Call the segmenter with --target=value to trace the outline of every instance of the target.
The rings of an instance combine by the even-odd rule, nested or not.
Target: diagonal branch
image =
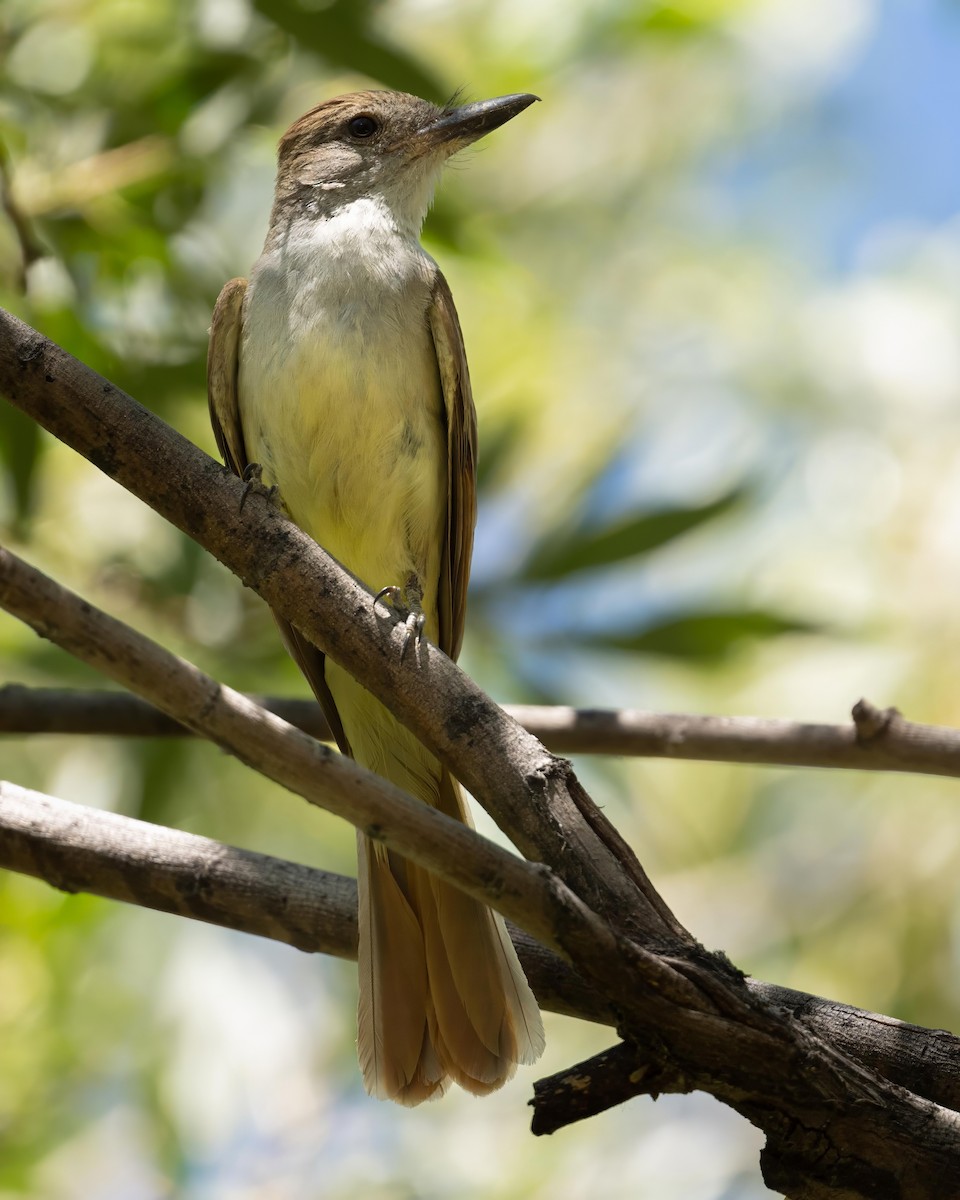
[[[58,799],[0,780],[0,867],[39,878],[64,891],[93,894],[279,941],[303,951],[355,960],[357,952],[357,883],[351,878],[224,844],[203,837]],[[565,962],[521,930],[513,928],[512,935],[541,1006],[582,1019],[614,1024],[609,1006],[578,977]]]
[[[547,944],[557,946],[556,929],[561,908],[574,937],[611,937],[603,923],[546,868],[526,862],[459,822],[409,796],[394,785],[285,722],[51,580],[6,549],[0,548],[0,606],[70,653],[138,693],[242,761],[311,802],[351,822],[363,832],[501,912]]]
[[[556,946],[617,1011],[620,1030],[656,1069],[663,1088],[708,1090],[767,1132],[761,1163],[767,1183],[799,1200],[915,1198],[960,1193],[960,1115],[898,1088],[815,1036],[788,1012],[764,1002],[722,956],[706,954],[676,921],[612,826],[588,799],[568,764],[549,755],[435,648],[425,644],[416,664],[400,664],[396,629],[384,638],[368,593],[277,511],[256,497],[239,513],[240,483],[101,378],[9,315],[0,315],[0,391],[205,546],[381,699],[462,779],[522,849],[556,871],[523,862],[384,784],[333,768],[333,753],[170,655],[171,676],[143,679],[116,647],[130,645],[127,631],[5,553],[1,561],[3,603],[43,632],[173,712],[189,725],[314,802],[326,787],[326,805]],[[193,682],[181,705],[170,703],[171,687]],[[109,633],[101,650],[91,650],[91,635]]]
[[[854,720],[846,724],[807,723],[766,718],[657,713],[634,710],[577,709],[564,706],[505,706],[503,710],[553,752],[602,754],[765,765],[900,772],[960,777],[960,729],[909,722],[895,710],[880,710],[863,699],[854,708]],[[38,734],[45,733],[148,737],[183,737],[192,732],[140,698],[122,692],[36,687],[12,683],[0,686],[0,733]],[[321,740],[333,740],[321,710],[313,700],[274,696],[252,696],[253,701]]]
[[[588,906],[648,937],[684,941],[688,937],[604,816],[591,804],[568,762],[553,757],[437,649],[424,640],[416,662],[401,662],[402,626],[373,608],[371,594],[284,515],[260,496],[252,496],[240,511],[244,486],[236,477],[125,394],[17,318],[0,310],[0,393],[217,557],[283,616],[380,699],[455,774],[526,856],[548,863]]]
[[[0,781],[0,867],[30,875],[68,892],[85,892],[284,942],[299,949],[353,960],[356,955],[356,885],[353,879],[98,809],[88,808]],[[805,1026],[897,1084],[938,1103],[960,1109],[960,1038],[940,1030],[930,1030],[790,989],[750,980],[750,989],[776,1007],[793,1013]],[[652,1078],[635,1046],[625,1043],[537,1084],[535,1130],[544,1132],[648,1090]],[[511,930],[527,974],[542,1006],[566,1015],[613,1025],[617,1018],[601,995],[584,983],[568,965],[522,931]]]

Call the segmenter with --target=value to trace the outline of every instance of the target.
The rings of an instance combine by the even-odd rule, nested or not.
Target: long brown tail
[[[361,835],[358,839],[360,1001],[359,1005],[359,1058],[365,1084],[371,1094],[412,1106],[443,1093],[450,1079],[481,1096],[495,1090],[514,1075],[517,1064],[535,1062],[544,1048],[544,1035],[539,1011],[501,918],[482,904]],[[435,805],[448,814],[470,823],[459,787],[446,771],[438,771]]]

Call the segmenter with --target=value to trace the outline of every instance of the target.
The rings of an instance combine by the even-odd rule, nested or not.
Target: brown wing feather
[[[467,592],[476,518],[476,459],[477,437],[476,419],[462,335],[450,288],[442,274],[437,271],[429,312],[429,320],[439,367],[447,421],[448,473],[447,524],[439,591],[440,648],[454,660],[459,656],[465,624]]]
[[[248,464],[239,408],[238,383],[244,298],[247,286],[247,280],[239,278],[226,283],[215,305],[211,326],[207,364],[208,401],[211,421],[218,446],[227,466],[238,476],[242,476]],[[284,619],[273,613],[285,646],[310,684],[339,746],[344,753],[350,753],[340,717],[326,683],[324,673],[325,656]]]
[[[207,386],[210,417],[217,444],[227,466],[239,476],[243,475],[247,462],[238,404],[239,345],[242,326],[242,307],[247,285],[247,279],[236,278],[224,285],[217,300],[212,319],[207,358]]]
[[[274,612],[273,615],[286,648],[309,683],[322,710],[340,751],[352,757],[352,753],[343,728],[342,722],[331,693],[325,679],[325,655],[302,635],[295,627]]]

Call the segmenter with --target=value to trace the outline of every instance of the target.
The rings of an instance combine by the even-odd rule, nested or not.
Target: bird
[[[420,244],[420,231],[444,165],[452,155],[513,118],[539,98],[524,92],[475,103],[438,105],[403,92],[369,90],[330,98],[295,120],[280,140],[274,203],[262,253],[247,278],[223,286],[212,317],[207,368],[209,409],[217,444],[229,469],[272,496],[294,522],[404,619],[404,648],[426,636],[455,661],[461,649],[476,512],[476,417],[460,325],[449,286],[436,263]],[[453,1081],[476,1096],[491,1093],[543,1052],[544,1036],[540,1012],[500,915],[358,831],[358,1055],[364,1087],[373,1096],[411,1106],[441,1096]],[[464,795],[449,771],[373,695],[276,613],[283,642],[309,682],[342,752],[447,815],[471,825]]]

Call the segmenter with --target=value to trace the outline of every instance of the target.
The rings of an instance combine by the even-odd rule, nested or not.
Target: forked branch
[[[30,624],[272,778],[353,821],[401,852],[496,907],[561,954],[617,1014],[619,1030],[642,1055],[658,1087],[708,1090],[767,1132],[762,1164],[768,1184],[798,1199],[938,1197],[960,1191],[960,1115],[904,1089],[815,1034],[787,1008],[767,1002],[722,956],[707,954],[673,917],[631,852],[585,793],[568,764],[552,756],[435,648],[425,643],[417,663],[400,663],[397,630],[381,625],[365,590],[278,512],[255,497],[239,512],[240,483],[127,397],[14,318],[0,314],[0,388],[20,407],[220,558],[317,645],[369,687],[464,782],[535,865],[518,859],[336,756],[305,735],[162,651],[147,670],[136,666],[143,650],[135,634],[6,553],[0,561],[0,601]]]

